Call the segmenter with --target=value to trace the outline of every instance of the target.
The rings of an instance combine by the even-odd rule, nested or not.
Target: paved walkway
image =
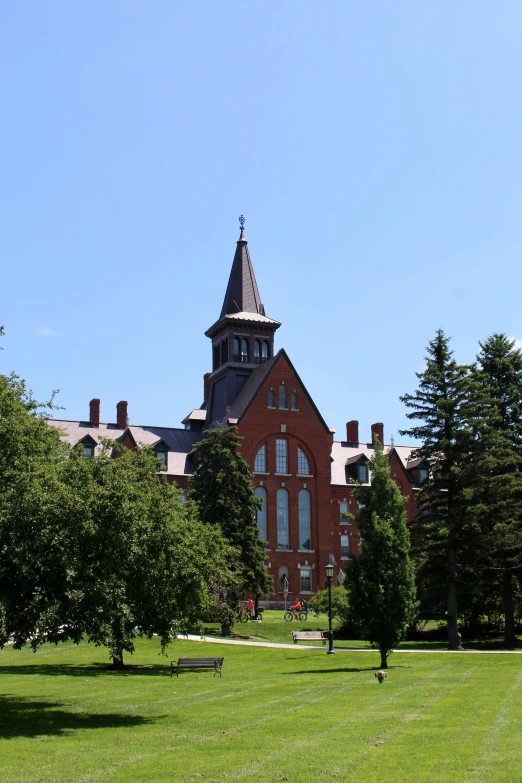
[[[178,639],[184,640],[222,644],[252,646],[279,649],[304,650],[319,650],[326,651],[324,646],[291,644],[240,640],[215,637],[202,637],[190,634],[185,636],[179,634]],[[396,653],[441,654],[493,654],[522,655],[522,650],[465,650],[461,651],[438,649],[414,649],[401,648],[391,651]],[[377,652],[377,648],[352,648],[335,646],[335,652],[341,652],[360,653]]]

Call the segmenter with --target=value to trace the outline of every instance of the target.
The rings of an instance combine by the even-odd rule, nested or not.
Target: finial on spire
[[[244,231],[245,217],[241,214],[239,218],[240,228],[241,232],[239,241],[244,240]]]

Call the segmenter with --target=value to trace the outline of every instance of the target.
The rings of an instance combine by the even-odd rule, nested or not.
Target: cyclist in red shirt
[[[299,598],[298,598],[290,608],[291,610],[295,610],[297,612],[301,612],[302,610],[302,605]]]

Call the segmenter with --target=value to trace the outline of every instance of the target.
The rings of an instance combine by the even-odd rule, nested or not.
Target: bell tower
[[[240,236],[238,240],[220,317],[204,334],[212,340],[212,371],[209,378],[209,422],[223,419],[227,409],[233,402],[256,367],[272,358],[274,354],[274,335],[281,323],[266,316],[257,285],[244,231],[245,219],[242,215],[239,219],[240,225]]]

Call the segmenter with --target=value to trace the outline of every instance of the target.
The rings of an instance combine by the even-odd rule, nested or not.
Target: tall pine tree
[[[272,581],[265,566],[266,548],[260,538],[256,518],[259,502],[254,493],[249,467],[239,452],[241,440],[234,427],[224,429],[216,428],[207,432],[204,439],[197,444],[193,460],[194,470],[190,485],[192,499],[198,503],[198,515],[201,521],[212,526],[218,526],[227,540],[239,552],[233,566],[242,590],[251,590],[256,596],[268,594],[272,588]]]
[[[461,548],[467,544],[464,535],[464,504],[461,480],[462,461],[466,446],[467,425],[465,404],[469,390],[469,368],[456,363],[443,330],[439,329],[427,348],[426,369],[417,375],[420,384],[414,394],[406,394],[399,399],[411,410],[406,416],[415,424],[400,433],[419,440],[422,444],[416,451],[416,455],[430,463],[430,475],[421,487],[418,497],[418,525],[420,558],[426,571],[445,574],[445,584],[449,649],[461,649],[458,628],[458,557]]]
[[[399,644],[413,615],[415,607],[415,589],[412,565],[409,558],[409,535],[406,524],[405,499],[390,476],[389,463],[381,445],[376,441],[374,457],[370,463],[371,477],[371,487],[356,489],[356,498],[362,505],[357,521],[361,536],[361,550],[359,556],[352,556],[345,583],[349,594],[350,618],[361,625],[369,642],[378,645],[381,656],[381,667],[387,668],[387,659],[392,649]]]
[[[516,642],[514,596],[515,584],[521,580],[522,568],[522,354],[505,334],[493,334],[480,345],[480,351],[472,371],[474,394],[469,401],[470,419],[472,423],[472,435],[465,474],[469,524],[473,528],[481,543],[481,562],[483,566],[483,582],[491,586],[498,585],[505,622],[505,643],[511,645]]]

